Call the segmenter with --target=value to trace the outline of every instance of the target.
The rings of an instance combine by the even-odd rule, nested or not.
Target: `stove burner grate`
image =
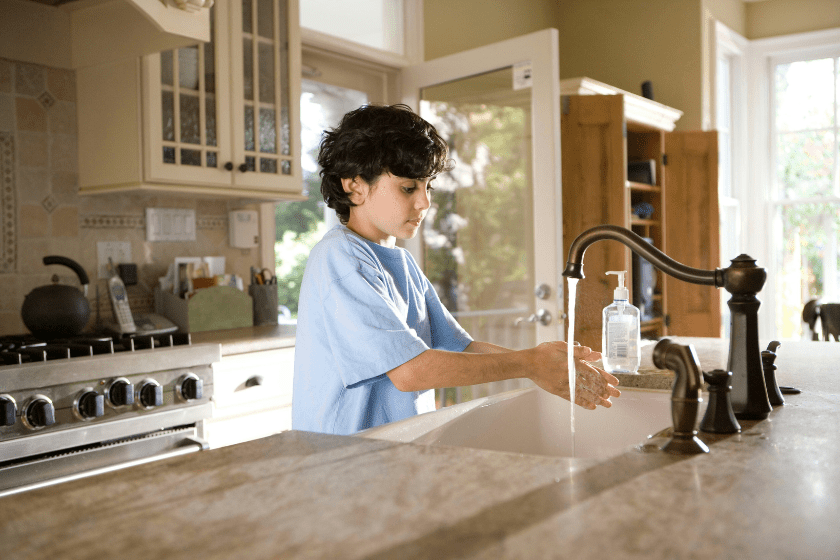
[[[147,335],[127,335],[122,337],[98,336],[82,336],[45,341],[31,335],[10,335],[0,337],[0,366],[56,360],[115,353],[187,345],[191,344],[190,333],[175,333],[173,334]]]

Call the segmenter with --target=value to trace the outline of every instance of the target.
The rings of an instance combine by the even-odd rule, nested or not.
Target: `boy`
[[[293,429],[346,434],[434,410],[434,388],[462,386],[527,376],[543,389],[568,399],[567,347],[564,342],[545,343],[529,350],[513,351],[489,343],[472,340],[449,313],[408,251],[395,246],[395,240],[414,238],[430,205],[431,183],[436,175],[449,169],[448,148],[434,128],[404,105],[364,106],[345,115],[337,128],[324,133],[319,155],[322,181],[321,191],[327,205],[335,210],[342,223],[329,231],[310,253],[301,288],[296,342],[293,399]],[[600,353],[578,346],[573,348],[577,361],[576,404],[589,409],[612,406],[608,398],[619,395],[617,378],[584,362],[600,359]]]

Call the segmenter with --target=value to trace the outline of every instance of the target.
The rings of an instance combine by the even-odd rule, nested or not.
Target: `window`
[[[401,55],[405,54],[405,46],[402,41],[404,35],[403,0],[357,0],[350,2],[343,0],[301,0],[301,26],[327,34],[343,38],[378,49]]]
[[[743,205],[743,218],[751,226],[745,230],[747,251],[768,270],[768,281],[759,297],[763,303],[759,315],[759,328],[762,338],[792,339],[809,338],[801,318],[803,305],[811,298],[840,302],[837,237],[840,220],[840,152],[838,146],[840,99],[840,29],[822,31],[756,40],[749,43],[750,82],[748,99],[739,104],[739,113],[749,114],[749,202]]]
[[[301,32],[304,44],[364,60],[379,62],[395,67],[403,67],[423,60],[423,0],[300,0]]]
[[[801,315],[803,304],[814,297],[826,301],[840,301],[838,289],[838,229],[840,225],[840,182],[838,178],[838,87],[840,83],[840,48],[836,53],[818,58],[780,57],[773,60],[771,94],[772,106],[771,127],[773,232],[775,252],[776,333],[781,338],[799,338],[803,336]]]

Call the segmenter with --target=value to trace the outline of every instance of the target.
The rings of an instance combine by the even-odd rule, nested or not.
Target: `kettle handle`
[[[77,275],[86,293],[89,282],[89,278],[86,272],[79,263],[69,258],[60,256],[47,256],[43,258],[43,263],[46,265],[56,264],[66,266],[72,269]]]

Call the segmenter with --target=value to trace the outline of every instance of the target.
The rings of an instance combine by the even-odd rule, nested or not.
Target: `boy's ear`
[[[344,192],[348,193],[351,202],[356,205],[362,204],[368,192],[368,186],[358,175],[354,178],[342,178],[341,181]]]

